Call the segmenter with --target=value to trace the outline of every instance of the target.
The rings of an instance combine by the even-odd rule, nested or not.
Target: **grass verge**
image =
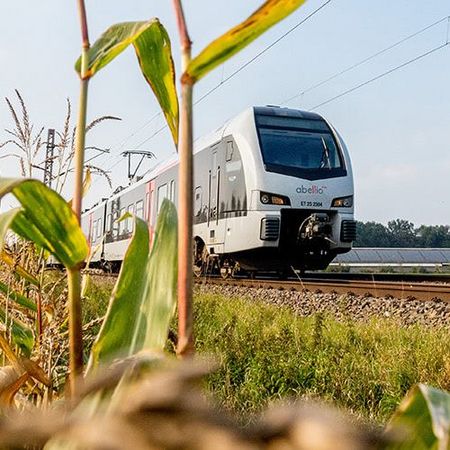
[[[435,330],[419,326],[401,328],[393,322],[385,319],[373,320],[367,323],[341,322],[320,314],[306,318],[296,316],[288,309],[259,304],[243,299],[231,299],[216,295],[201,294],[196,297],[195,311],[196,321],[196,343],[198,352],[213,354],[219,358],[220,369],[208,378],[208,387],[223,406],[242,415],[256,413],[270,401],[292,397],[319,398],[350,410],[357,415],[384,423],[413,384],[422,382],[450,390],[450,347],[448,330],[442,329]]]
[[[329,316],[318,314],[306,318],[297,316],[289,309],[260,304],[247,299],[197,293],[195,300],[195,322],[196,346],[199,354],[214,355],[219,362],[219,369],[207,378],[207,387],[223,407],[239,414],[244,420],[275,400],[301,397],[321,399],[351,411],[358,416],[385,423],[411,386],[419,381],[450,391],[450,349],[449,330],[435,329],[418,325],[403,329],[390,319],[379,319],[363,323],[351,321],[339,322]],[[84,304],[85,323],[105,313],[113,280],[92,277]]]

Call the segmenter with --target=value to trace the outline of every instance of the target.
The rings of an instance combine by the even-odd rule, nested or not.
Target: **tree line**
[[[441,248],[450,247],[450,225],[422,225],[416,228],[413,223],[403,219],[396,219],[388,222],[387,226],[373,221],[365,222],[357,222],[357,238],[353,245],[356,247],[404,247],[421,248],[425,247],[432,248]]]

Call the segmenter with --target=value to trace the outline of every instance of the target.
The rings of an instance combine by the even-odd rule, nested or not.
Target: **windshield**
[[[312,180],[346,175],[345,169],[341,155],[331,131],[324,120],[313,120],[289,117],[269,116],[257,116],[257,123],[261,149],[266,170],[304,178]]]

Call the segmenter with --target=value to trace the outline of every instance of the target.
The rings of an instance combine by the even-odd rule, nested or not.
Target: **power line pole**
[[[55,137],[55,129],[48,129],[48,133],[46,150],[46,154],[44,170],[44,184],[51,188],[53,176],[53,163],[54,159]]]

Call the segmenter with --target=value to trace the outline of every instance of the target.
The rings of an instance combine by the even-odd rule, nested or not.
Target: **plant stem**
[[[88,85],[89,81],[88,79],[82,79],[80,86],[79,107],[76,131],[74,165],[74,189],[72,207],[79,221],[81,220],[82,198],[82,192],[84,169],[85,137],[87,106]]]
[[[192,86],[182,84],[181,129],[179,155],[179,189],[178,212],[179,216],[178,237],[178,328],[178,343],[177,354],[182,357],[194,353],[193,322],[193,296],[192,292],[193,254],[193,216],[192,212],[193,196],[193,162],[192,147],[193,143],[192,136]]]
[[[88,70],[88,53],[90,45],[89,42],[87,18],[84,0],[78,0],[78,6],[80,21],[82,40],[81,69],[81,78],[76,135],[75,152],[75,160],[74,165],[75,173],[73,201],[72,206],[79,222],[81,222],[82,196],[82,191],[84,167],[84,157],[86,125],[88,86],[89,81]],[[83,347],[82,330],[81,307],[81,282],[80,267],[68,269],[69,297],[69,342],[70,360],[69,364],[70,372],[70,384],[72,397],[77,396],[77,377],[83,374]]]
[[[69,339],[70,359],[69,363],[70,371],[70,392],[72,397],[77,396],[77,388],[79,377],[82,373],[83,367],[82,325],[81,316],[81,304],[80,300],[81,292],[81,277],[80,270],[76,268],[67,270],[68,280],[69,312]]]
[[[193,241],[193,154],[193,85],[182,78],[181,83],[182,94],[180,116],[179,162],[178,229],[178,344],[177,353],[181,358],[194,354],[192,277]],[[181,0],[173,0],[181,42],[182,64],[182,72],[185,72],[191,59],[191,42],[188,33]]]

